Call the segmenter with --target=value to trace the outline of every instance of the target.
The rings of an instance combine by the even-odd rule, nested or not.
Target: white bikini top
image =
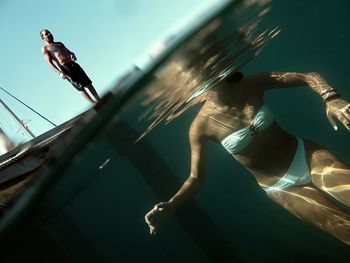
[[[274,118],[271,111],[269,110],[267,106],[263,105],[254,117],[249,127],[246,127],[234,132],[222,140],[221,143],[226,150],[232,155],[236,154],[243,150],[250,142],[255,134],[259,131],[264,130],[274,121]]]

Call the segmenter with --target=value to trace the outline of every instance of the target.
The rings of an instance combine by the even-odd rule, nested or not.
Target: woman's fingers
[[[348,103],[346,106],[340,107],[328,107],[327,110],[327,117],[334,130],[337,131],[338,129],[336,122],[337,119],[343,124],[348,131],[350,131],[350,106]]]
[[[331,125],[336,132],[338,129],[336,122],[332,114],[328,113],[327,116],[328,119]]]
[[[155,235],[157,232],[158,224],[157,215],[157,211],[160,211],[155,207],[145,215],[145,220],[149,227],[149,230],[151,235]]]
[[[156,227],[152,225],[149,225],[149,230],[151,235],[154,234],[156,234]]]
[[[343,109],[337,112],[337,118],[345,127],[349,132],[350,130],[350,115],[346,112],[345,107]]]
[[[154,209],[152,209],[152,210],[148,212],[145,216],[145,220],[148,225],[154,225],[155,221],[154,213]]]
[[[156,205],[155,205],[154,209],[162,211],[167,205],[167,204],[168,203],[162,202],[160,203]]]
[[[349,132],[350,130],[350,114],[349,114],[345,112],[343,113],[342,114],[340,118],[339,118],[340,120],[347,129]]]
[[[148,225],[150,230],[150,234],[156,234],[160,224],[168,219],[173,216],[174,212],[174,208],[171,203],[166,202],[162,202],[155,205],[152,210],[148,212],[145,216],[145,220]]]
[[[344,112],[348,113],[349,115],[350,111],[350,104],[347,104],[344,108]]]

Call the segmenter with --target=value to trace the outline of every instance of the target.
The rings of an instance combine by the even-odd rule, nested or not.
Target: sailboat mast
[[[26,125],[24,125],[23,121],[21,121],[11,109],[0,99],[0,104],[4,106],[4,107],[14,118],[18,123],[27,133],[31,138],[35,138],[35,136],[29,129]]]

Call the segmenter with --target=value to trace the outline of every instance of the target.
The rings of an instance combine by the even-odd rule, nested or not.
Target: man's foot
[[[96,111],[99,111],[102,107],[105,104],[113,97],[113,93],[111,92],[106,93],[97,103],[96,101],[93,107]]]

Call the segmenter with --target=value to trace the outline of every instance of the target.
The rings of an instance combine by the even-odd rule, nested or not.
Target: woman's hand
[[[325,101],[326,111],[327,117],[333,128],[336,130],[338,129],[336,122],[336,120],[340,121],[346,128],[349,132],[350,130],[350,104],[344,100],[339,98],[326,102]]]
[[[159,225],[165,221],[171,218],[175,213],[175,207],[169,202],[162,202],[154,206],[154,208],[145,215],[145,220],[148,225],[150,229],[150,234],[156,234],[159,228]]]

